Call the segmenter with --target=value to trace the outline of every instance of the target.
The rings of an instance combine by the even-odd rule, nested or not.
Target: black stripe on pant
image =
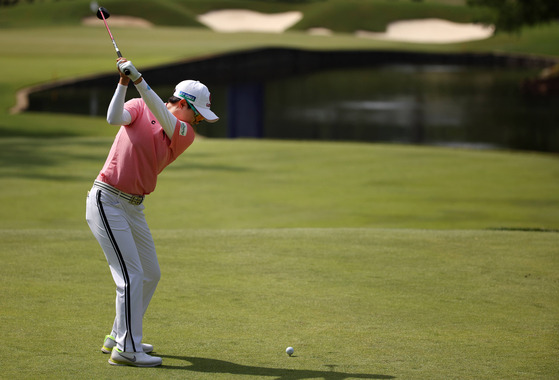
[[[117,257],[125,283],[125,295],[126,327],[127,333],[130,337],[132,345],[132,351],[137,352],[131,329],[132,325],[131,323],[130,286],[130,281],[125,262],[116,240],[112,232],[101,201],[101,197],[102,191],[99,189],[97,193],[97,205],[103,224]],[[125,338],[124,347],[124,351],[126,351],[126,340]]]

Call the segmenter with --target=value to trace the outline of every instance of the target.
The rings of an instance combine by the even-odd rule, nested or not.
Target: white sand
[[[307,33],[311,35],[324,36],[329,36],[333,35],[333,31],[327,28],[321,28],[317,27],[315,28],[311,28],[307,30]]]
[[[153,26],[153,24],[145,19],[128,16],[112,16],[106,21],[112,29],[113,26],[117,27],[121,27],[123,26],[130,27],[149,28]],[[103,21],[94,16],[83,18],[82,23],[83,25],[92,26],[100,26],[104,27]]]
[[[485,39],[493,36],[494,28],[475,24],[462,24],[439,19],[422,19],[416,20],[401,21],[390,23],[385,33],[376,33],[365,31],[356,31],[355,36],[375,39],[422,43],[453,43]],[[301,12],[290,12],[275,14],[265,14],[248,10],[221,10],[211,12],[198,16],[199,21],[213,30],[219,32],[237,32],[246,31],[253,32],[282,33],[303,18]],[[327,36],[333,34],[329,29],[323,28],[315,28],[308,30],[309,34]]]
[[[454,43],[485,39],[493,36],[494,28],[475,24],[461,24],[439,19],[423,19],[417,20],[400,21],[389,24],[385,33],[375,33],[364,31],[357,31],[356,36],[362,37],[385,40],[421,43]]]
[[[215,31],[227,33],[240,32],[282,33],[287,29],[302,19],[303,16],[301,12],[296,11],[272,14],[266,14],[249,10],[242,10],[232,9],[226,10],[212,11],[197,17],[198,21]]]
[[[493,36],[494,28],[475,24],[462,24],[439,19],[420,19],[394,22],[389,24],[385,33],[377,33],[360,30],[355,32],[356,37],[417,43],[454,43],[485,39]],[[249,10],[230,9],[209,12],[197,17],[198,21],[217,32],[229,33],[240,32],[282,33],[302,19],[303,13],[296,11],[272,14],[266,14]],[[154,25],[148,21],[139,18],[124,16],[112,16],[109,21],[110,26],[127,26],[148,28]],[[331,36],[333,32],[325,28],[311,28],[308,33],[314,35]],[[103,22],[94,16],[82,20],[85,25],[103,26]]]

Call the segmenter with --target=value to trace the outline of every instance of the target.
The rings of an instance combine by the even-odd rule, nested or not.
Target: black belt
[[[94,185],[107,191],[124,199],[130,203],[134,205],[138,205],[142,204],[143,200],[144,200],[145,196],[141,196],[129,194],[121,191],[110,185],[100,181],[94,180]]]

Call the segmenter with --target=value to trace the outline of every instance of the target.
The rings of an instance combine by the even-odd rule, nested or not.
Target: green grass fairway
[[[0,141],[0,214],[0,292],[0,331],[5,341],[1,359],[2,378],[124,378],[253,379],[362,378],[441,379],[552,378],[558,371],[559,247],[559,180],[557,155],[461,150],[390,145],[200,139],[162,174],[157,192],[148,197],[146,214],[157,245],[163,276],[145,321],[145,337],[165,360],[162,369],[113,368],[98,349],[112,322],[114,285],[102,253],[84,221],[85,195],[111,144],[111,138],[5,138]],[[286,346],[295,346],[295,357],[285,355]]]
[[[101,118],[41,113],[9,114],[18,90],[52,81],[115,72],[115,54],[101,22],[98,27],[81,26],[81,18],[92,14],[87,0],[60,1],[44,0],[0,8],[0,248],[0,379],[9,379],[393,379],[555,379],[559,369],[559,155],[549,154],[467,150],[382,144],[200,139],[161,175],[156,192],[146,199],[146,213],[158,250],[163,277],[145,319],[145,338],[165,360],[160,368],[145,369],[112,367],[99,349],[114,317],[114,286],[106,261],[85,222],[85,196],[105,159],[116,131]],[[471,43],[436,45],[378,41],[353,37],[354,29],[381,30],[389,21],[434,16],[465,23],[488,15],[464,7],[464,0],[326,0],[292,4],[243,0],[108,0],[102,4],[114,13],[150,18],[158,26],[151,29],[112,27],[120,48],[140,69],[185,59],[265,46],[310,49],[381,49],[432,52],[486,52],[559,56],[559,25],[546,25]],[[247,8],[267,12],[301,10],[306,17],[285,34],[218,34],[197,26],[196,14],[218,8]],[[335,32],[331,37],[311,36],[304,30],[314,26],[331,27]],[[284,354],[287,346],[296,348],[293,358]]]
[[[163,367],[155,369],[114,368],[99,350],[104,336],[112,324],[113,288],[107,266],[92,236],[86,230],[0,230],[2,291],[0,319],[3,339],[2,378],[74,378],[241,379],[335,379],[356,378],[379,379],[552,379],[559,372],[557,339],[559,270],[557,233],[519,232],[410,230],[356,228],[246,229],[178,229],[153,230],[158,248],[163,277],[145,320],[145,338],[164,359]],[[295,357],[288,357],[284,351],[287,346],[295,347]]]
[[[198,139],[188,151],[162,173],[156,191],[146,199],[147,214],[153,228],[251,228],[364,227],[387,228],[559,230],[559,157],[549,154],[498,152],[376,144],[249,140]],[[0,140],[0,203],[0,229],[56,228],[69,229],[80,225],[86,192],[102,167],[113,138],[5,138]],[[115,133],[118,129],[99,119],[97,127]]]

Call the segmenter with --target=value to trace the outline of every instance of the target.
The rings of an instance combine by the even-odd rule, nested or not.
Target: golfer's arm
[[[154,115],[161,125],[169,138],[172,139],[177,121],[177,119],[167,108],[165,104],[157,94],[152,90],[144,79],[135,82],[135,86],[150,110]]]
[[[131,116],[129,112],[124,109],[124,105],[127,86],[123,85],[119,83],[112,98],[107,111],[107,122],[112,125],[129,125],[131,122]]]

